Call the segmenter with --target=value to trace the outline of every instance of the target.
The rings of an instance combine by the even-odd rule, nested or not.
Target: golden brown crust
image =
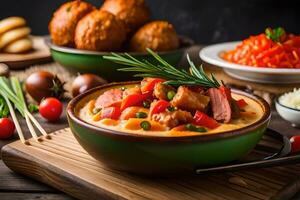
[[[83,1],[77,0],[75,1],[68,2],[62,5],[54,14],[52,19],[49,24],[49,30],[51,37],[52,41],[57,45],[64,46],[68,46],[73,47],[74,45],[74,35],[76,26],[79,20],[84,17],[84,16],[96,8],[92,6],[92,5]]]
[[[130,49],[131,51],[140,52],[146,52],[146,48],[149,48],[155,51],[167,51],[177,49],[179,46],[179,40],[173,25],[165,21],[154,21],[146,24],[137,31],[131,39],[130,44]]]
[[[138,29],[139,27],[143,25],[150,20],[150,11],[146,4],[144,0],[105,0],[101,8],[99,9],[108,11],[114,14],[115,15],[125,23],[126,27],[128,33],[132,33]]]
[[[106,11],[100,10],[95,10],[87,15],[82,19],[79,22],[76,28],[75,35],[75,43],[77,48],[80,49],[99,51],[119,50],[124,42],[126,38],[126,34],[125,27],[122,21],[118,19],[112,14]]]
[[[25,38],[23,38],[15,41],[6,46],[3,50],[4,52],[9,53],[23,53],[28,51],[32,49],[33,48],[33,44],[31,39],[27,37]]]

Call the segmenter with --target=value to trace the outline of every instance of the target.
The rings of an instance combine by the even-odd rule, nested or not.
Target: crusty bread
[[[24,38],[17,40],[11,43],[4,48],[3,51],[7,53],[22,53],[30,50],[34,47],[33,46],[32,42],[30,38]]]
[[[25,19],[24,19],[20,17],[9,17],[7,18],[6,18],[2,20],[0,20],[0,34],[2,34],[10,30],[14,29],[18,27],[25,26],[26,24],[26,23]]]
[[[27,37],[30,33],[31,32],[30,28],[26,27],[21,27],[23,28],[19,28],[11,30],[0,35],[0,49],[4,48],[7,45],[21,38]]]

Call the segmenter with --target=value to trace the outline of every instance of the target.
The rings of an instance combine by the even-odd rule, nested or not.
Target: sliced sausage
[[[97,98],[95,105],[96,108],[100,108],[109,107],[116,104],[121,103],[123,94],[123,91],[120,89],[112,89],[105,92]]]
[[[182,86],[180,86],[177,91],[176,95],[174,97],[171,102],[172,105],[181,109],[191,111],[204,111],[207,106],[208,106],[210,99],[209,97],[204,95],[200,93],[195,92],[186,87]]]
[[[210,96],[213,115],[214,119],[218,121],[223,121],[224,123],[228,123],[231,119],[232,109],[231,111],[230,103],[225,94],[220,91],[219,89],[215,88],[210,88],[208,91],[209,96]]]

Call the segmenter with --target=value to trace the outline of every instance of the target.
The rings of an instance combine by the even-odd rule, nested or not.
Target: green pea
[[[147,113],[143,112],[138,112],[134,115],[136,115],[136,118],[147,118]]]
[[[169,91],[167,94],[167,96],[168,100],[172,100],[174,97],[176,93],[175,91]]]
[[[172,106],[168,106],[167,109],[169,112],[173,112],[177,110],[177,108]]]
[[[151,125],[150,122],[146,121],[142,121],[140,124],[140,127],[144,130],[150,130],[151,129]]]
[[[185,126],[187,130],[195,132],[207,132],[207,130],[205,128],[201,127],[194,126],[193,124],[186,124],[186,126]]]
[[[148,101],[143,101],[143,107],[146,108],[150,108],[150,104],[152,104],[147,100]]]

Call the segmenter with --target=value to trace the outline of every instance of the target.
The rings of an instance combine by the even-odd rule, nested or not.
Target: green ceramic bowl
[[[270,120],[270,109],[268,104],[262,98],[245,93],[237,90],[233,90],[234,93],[246,96],[256,101],[264,110],[264,114],[260,120],[249,126],[237,130],[202,136],[165,137],[159,136],[146,136],[116,131],[95,126],[83,121],[76,116],[77,111],[84,106],[85,103],[94,98],[109,88],[122,85],[135,84],[137,82],[125,82],[123,83],[116,83],[98,87],[91,90],[72,99],[67,108],[68,121],[72,132],[82,147],[93,157],[109,167],[115,169],[133,173],[153,175],[163,174],[186,173],[193,173],[197,168],[220,165],[239,159],[253,149],[261,138]]]
[[[125,66],[120,65],[107,60],[103,59],[103,56],[110,55],[110,52],[102,52],[82,50],[54,45],[51,41],[50,38],[46,38],[45,41],[48,46],[49,46],[53,59],[69,70],[82,73],[92,73],[97,74],[106,79],[110,81],[116,81],[132,79],[132,73],[120,73],[116,70]],[[179,49],[171,51],[157,53],[164,59],[174,66],[178,66],[181,59],[185,52],[185,50],[193,44],[193,41],[189,39],[184,37],[180,37],[181,44]],[[129,52],[129,54],[133,56],[138,59],[144,59],[154,62],[153,57],[146,53]],[[119,53],[123,52],[116,52]]]

